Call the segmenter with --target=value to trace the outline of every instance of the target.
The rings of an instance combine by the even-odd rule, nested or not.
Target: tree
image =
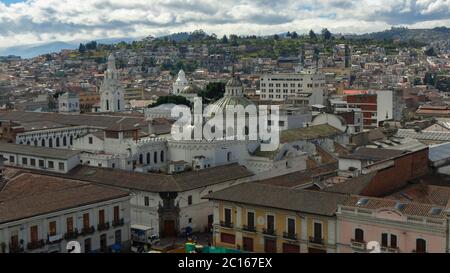
[[[224,35],[221,40],[221,41],[223,44],[227,44],[228,43],[228,39],[226,35]]]
[[[164,96],[158,97],[157,101],[154,103],[148,106],[148,108],[152,108],[163,104],[172,103],[179,105],[185,105],[190,107],[190,102],[185,97],[181,96],[174,95],[170,95],[168,96]]]
[[[441,91],[446,92],[450,92],[450,77],[448,76],[439,76],[436,82],[436,88]]]
[[[206,90],[202,91],[198,94],[203,99],[211,101],[214,101],[218,99],[222,98],[225,92],[225,83],[223,82],[211,82],[206,86]]]
[[[426,72],[425,75],[424,80],[424,84],[428,85],[433,86],[436,84],[436,75],[432,73],[428,72]]]
[[[299,35],[298,36],[297,32],[294,31],[291,35],[291,38],[294,39],[298,39]]]
[[[312,30],[310,30],[309,33],[309,38],[312,40],[317,40],[317,37],[314,31]]]
[[[279,40],[280,39],[279,35],[275,34],[273,37],[274,40]]]
[[[229,36],[231,43],[231,45],[234,46],[238,46],[238,36],[234,34],[232,34]]]
[[[437,55],[434,48],[432,47],[431,47],[429,48],[425,51],[425,54],[428,56],[437,56]]]
[[[328,40],[331,39],[332,35],[330,31],[326,28],[322,29],[322,32],[321,32],[324,39],[324,40]]]
[[[80,43],[79,48],[79,52],[83,54],[84,53],[86,52],[86,46],[84,44]]]
[[[86,49],[89,50],[96,50],[97,48],[97,43],[96,41],[92,41],[86,44]]]

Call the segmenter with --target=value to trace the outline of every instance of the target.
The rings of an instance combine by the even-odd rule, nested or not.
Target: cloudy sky
[[[201,29],[218,35],[229,34],[254,34],[259,35],[279,33],[289,31],[305,32],[311,29],[318,31],[325,26],[333,32],[350,33],[363,33],[382,30],[395,26],[406,26],[412,28],[444,26],[450,26],[450,0],[241,0],[26,0],[0,0],[0,48],[21,45],[58,41],[71,41],[110,38],[157,36],[171,33]]]

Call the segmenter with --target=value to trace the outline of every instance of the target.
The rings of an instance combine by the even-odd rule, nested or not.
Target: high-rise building
[[[260,78],[260,86],[261,88],[260,99],[264,101],[279,101],[277,102],[288,101],[296,104],[307,105],[324,104],[326,88],[325,81],[325,75],[315,70],[308,70],[298,73],[285,73],[263,74]]]

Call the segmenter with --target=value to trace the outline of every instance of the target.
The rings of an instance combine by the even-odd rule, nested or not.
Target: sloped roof
[[[82,206],[100,202],[129,196],[129,191],[120,190],[91,184],[71,179],[38,174],[24,173],[17,176],[8,182],[6,184],[0,192],[0,223],[8,222],[40,215],[63,210]]]
[[[282,131],[280,137],[280,142],[285,143],[297,141],[302,140],[306,140],[321,139],[331,137],[336,135],[343,134],[343,132],[336,128],[332,126],[327,124],[311,126],[303,128],[291,129]]]
[[[329,192],[347,194],[362,194],[365,188],[369,185],[373,178],[377,173],[373,172],[365,175],[360,175],[358,176],[343,182],[337,184],[330,187],[325,188],[324,191]]]
[[[195,171],[190,171],[172,175],[162,174],[133,172],[116,169],[92,167],[88,166],[79,166],[70,171],[67,176],[75,178],[79,180],[122,188],[152,192],[181,192],[229,181],[232,181],[252,176],[254,174],[238,163],[226,165]]]
[[[282,209],[300,212],[329,216],[333,216],[337,210],[337,205],[342,203],[347,199],[347,195],[325,192],[306,190],[297,190],[259,183],[247,182],[207,195],[205,199],[225,201],[258,206]]]

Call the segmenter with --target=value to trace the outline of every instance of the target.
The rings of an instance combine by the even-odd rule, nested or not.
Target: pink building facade
[[[379,245],[376,249],[383,253],[420,253],[424,252],[431,253],[444,253],[448,252],[448,224],[446,207],[419,203],[403,202],[387,199],[357,196],[352,196],[343,204],[338,207],[337,216],[337,252],[344,253],[368,252],[368,243],[371,242],[374,246]]]

